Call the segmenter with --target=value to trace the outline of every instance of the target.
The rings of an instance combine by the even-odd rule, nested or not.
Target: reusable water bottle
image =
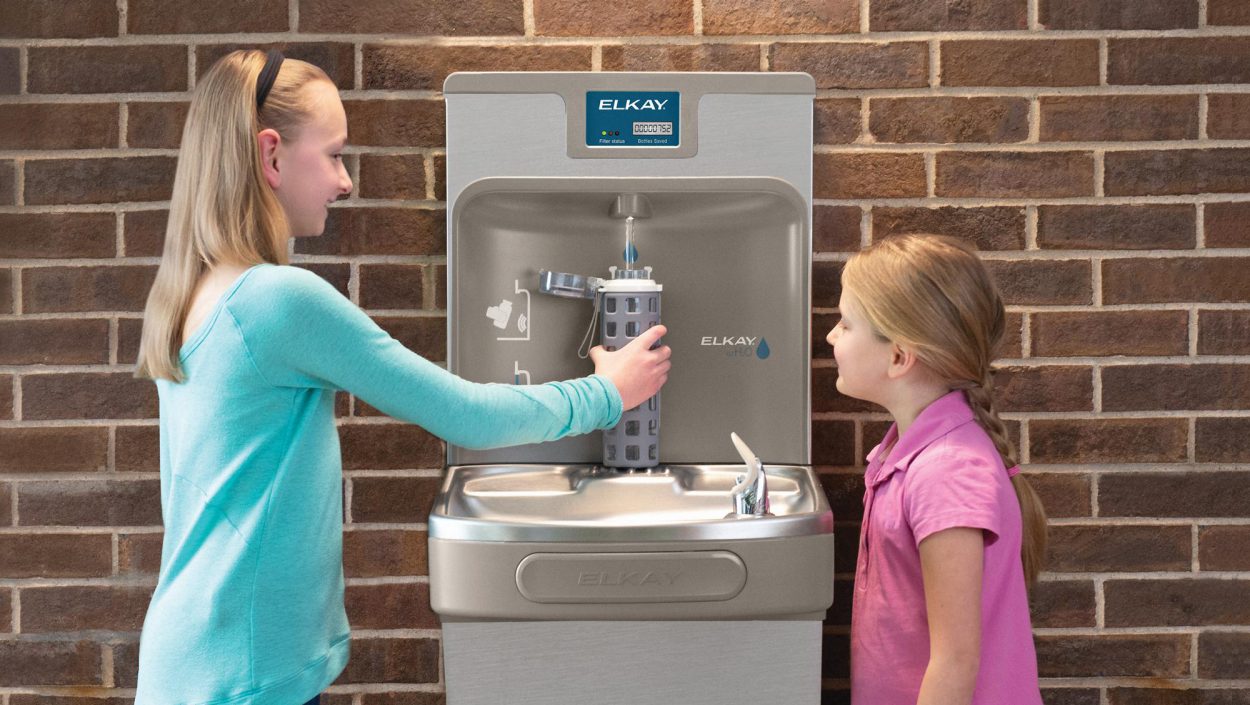
[[[613,351],[626,345],[645,331],[660,324],[662,287],[650,278],[652,269],[648,267],[638,270],[610,267],[612,278],[603,282],[598,291],[598,304],[600,312],[600,341],[606,350]],[[656,466],[659,461],[660,400],[658,393],[633,409],[624,410],[619,424],[603,433],[603,463],[610,467],[645,468]]]

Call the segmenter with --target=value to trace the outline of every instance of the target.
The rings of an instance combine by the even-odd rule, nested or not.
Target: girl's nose
[[[340,164],[340,190],[344,195],[352,193],[353,183],[344,164]]]
[[[838,334],[838,330],[835,326],[835,328],[831,329],[826,337],[826,341],[831,345],[835,345]]]

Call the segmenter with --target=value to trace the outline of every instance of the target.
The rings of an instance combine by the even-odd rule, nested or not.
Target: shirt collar
[[[953,430],[974,420],[975,416],[962,390],[954,390],[934,401],[924,408],[900,439],[897,424],[892,424],[882,442],[868,454],[867,461],[870,467],[876,462],[885,448],[893,444],[892,448],[868,481],[871,487],[886,481],[895,471],[906,471],[915,457],[924,449]]]

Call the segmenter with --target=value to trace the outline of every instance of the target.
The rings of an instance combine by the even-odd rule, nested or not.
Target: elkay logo
[[[599,111],[606,111],[649,110],[663,110],[669,100],[649,99],[644,100],[632,99],[601,99],[599,102]]]
[[[609,587],[624,586],[672,586],[680,576],[680,572],[669,573],[658,571],[620,571],[616,572],[594,571],[594,572],[580,572],[577,582],[579,586]]]
[[[728,357],[748,357],[752,355],[762,360],[770,357],[771,351],[766,340],[761,337],[737,336],[702,336],[701,341],[701,346],[728,348],[724,354]]]

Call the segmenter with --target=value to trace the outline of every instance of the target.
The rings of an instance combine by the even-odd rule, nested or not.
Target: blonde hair
[[[1006,316],[1002,299],[987,270],[970,244],[954,238],[932,235],[903,235],[886,238],[851,257],[842,274],[843,287],[853,296],[877,336],[914,350],[919,360],[949,384],[950,388],[963,390],[980,426],[988,433],[1008,469],[1018,464],[1016,450],[994,406],[992,364],[995,350],[1004,333]],[[1022,561],[1027,582],[1033,584],[1042,568],[1046,545],[1046,515],[1040,499],[1023,474],[1011,478],[1023,518]]]
[[[332,81],[320,68],[299,60],[285,59],[260,112],[256,107],[256,82],[267,56],[256,49],[230,52],[215,63],[199,81],[195,89],[183,131],[165,235],[162,259],[145,308],[136,376],[181,382],[184,378],[179,359],[184,323],[198,282],[206,269],[219,264],[250,265],[262,263],[286,264],[289,228],[282,206],[265,179],[257,133],[271,127],[285,140],[294,141],[314,109],[303,88],[314,80]]]

